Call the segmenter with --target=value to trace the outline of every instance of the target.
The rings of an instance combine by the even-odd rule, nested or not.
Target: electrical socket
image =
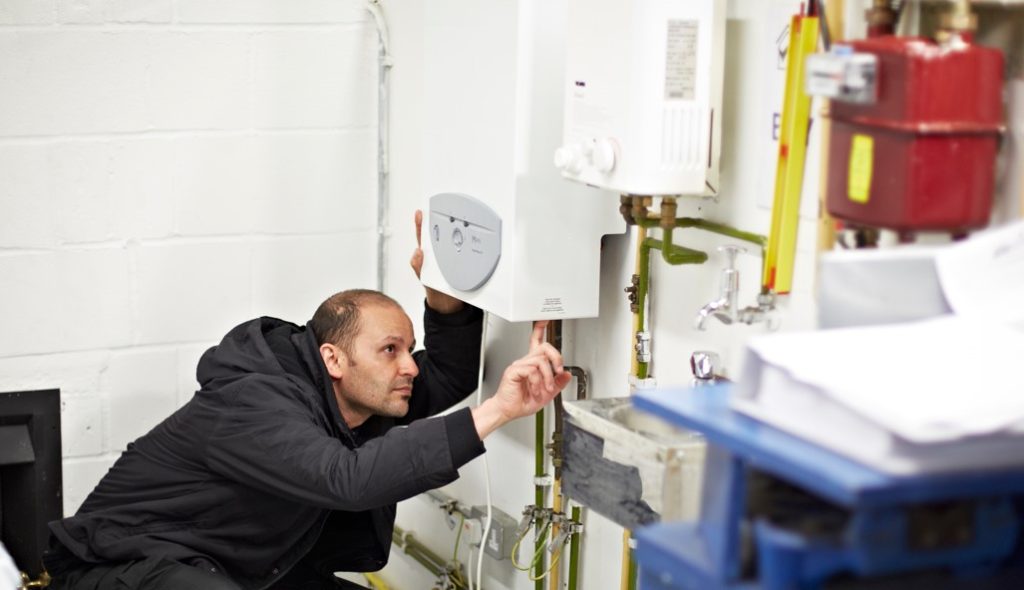
[[[502,511],[492,506],[492,522],[484,548],[485,552],[496,560],[508,559],[512,548],[515,543],[515,536],[518,525],[518,521]],[[486,524],[487,506],[472,506],[470,518],[478,520],[481,524],[481,528]]]

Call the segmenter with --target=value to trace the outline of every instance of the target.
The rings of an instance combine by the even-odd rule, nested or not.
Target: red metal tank
[[[943,46],[929,39],[891,36],[849,42],[854,52],[875,54],[878,60],[877,101],[866,105],[832,101],[831,110],[832,122],[826,202],[830,215],[854,224],[901,231],[940,230],[955,232],[986,225],[990,216],[998,141],[1003,128],[1002,101],[1003,57],[1000,51],[955,40]]]

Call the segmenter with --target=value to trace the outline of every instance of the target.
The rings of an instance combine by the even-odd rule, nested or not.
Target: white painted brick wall
[[[269,23],[273,24],[304,23],[315,24],[365,22],[368,18],[362,2],[330,0],[218,0],[214,3],[207,0],[176,0],[177,22],[188,23]]]
[[[0,351],[0,390],[61,388],[65,510],[73,513],[127,444],[193,397],[197,358],[237,323],[265,313],[304,323],[322,299],[341,288],[373,286],[376,200],[376,31],[361,0],[5,0],[0,3]]]
[[[245,32],[223,31],[206,32],[190,31],[151,34],[147,40],[147,70],[148,74],[146,94],[149,101],[149,124],[156,129],[239,129],[248,127],[248,111],[244,107],[249,101],[249,47],[251,35]]]
[[[116,457],[87,457],[83,458],[65,458],[63,465],[63,471],[64,515],[71,515],[78,509],[92,490],[109,469]]]
[[[177,353],[176,348],[169,347],[152,350],[134,350],[114,353],[109,367],[101,377],[101,389],[106,402],[105,436],[110,450],[119,452],[125,449],[128,443],[144,434],[173,412],[177,405],[176,375],[177,371]]]
[[[136,0],[57,0],[56,21],[62,24],[117,23],[170,23],[173,16],[173,7],[172,0],[147,0],[143,2]]]
[[[145,86],[148,75],[146,48],[153,33],[135,30],[92,31],[75,29],[61,30],[54,29],[21,31],[16,28],[0,31],[0,79],[4,80],[5,91],[0,94],[0,131],[6,136],[47,135],[123,132],[147,129],[149,125],[148,93]]]
[[[229,329],[252,316],[251,245],[241,241],[220,242],[214,241],[139,247],[137,254],[137,344],[151,344],[166,342],[216,341]]]
[[[372,231],[357,232],[268,241],[256,244],[253,251],[253,306],[263,314],[282,318],[301,325],[310,319],[319,304],[330,294],[349,288],[375,288],[376,259],[368,255],[375,235]]]
[[[375,122],[376,73],[377,38],[375,30],[369,26],[357,26],[339,31],[301,28],[295,31],[267,32],[256,35],[253,40],[253,117],[256,126],[266,128],[297,128],[342,127],[368,125]]]
[[[25,25],[32,24],[48,24],[54,22],[56,11],[56,0],[6,0],[0,3],[0,24],[6,25],[11,24]]]
[[[0,145],[0,214],[0,248],[32,248],[53,246],[56,242],[56,229],[51,213],[55,210],[50,185],[49,175],[38,173],[48,168],[46,145]]]

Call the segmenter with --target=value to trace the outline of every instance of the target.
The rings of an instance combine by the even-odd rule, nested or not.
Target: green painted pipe
[[[629,573],[628,590],[636,590],[637,586],[638,569],[634,554],[636,553],[631,548],[630,552]]]
[[[650,272],[650,248],[646,246],[646,238],[640,245],[638,271],[639,279],[637,289],[637,305],[638,325],[640,330],[643,330],[645,325],[645,312],[646,300],[649,288]],[[637,367],[637,377],[640,379],[646,379],[648,375],[648,362],[638,362]]]
[[[701,264],[707,261],[707,254],[701,251],[687,248],[671,243],[672,234],[672,230],[664,231],[665,242],[652,238],[646,238],[643,245],[649,249],[654,249],[661,250],[663,260],[670,265]],[[667,242],[668,248],[664,247]]]
[[[540,478],[545,475],[545,446],[544,442],[545,424],[544,409],[540,409],[535,416],[535,477]],[[540,536],[541,524],[539,520],[536,529],[537,540],[535,542],[535,551],[541,556],[534,567],[534,577],[538,578],[543,575],[546,567],[546,552],[541,551],[545,540]],[[540,509],[545,508],[545,495],[544,486],[540,484],[539,479],[535,484],[535,505]],[[544,590],[543,579],[535,581],[535,590]]]
[[[572,535],[570,541],[570,559],[568,577],[568,586],[567,590],[576,590],[577,586],[580,546],[581,541],[579,533]],[[576,523],[580,522],[581,509],[578,507],[573,507],[572,512],[572,521]]]
[[[405,532],[397,526],[394,529],[392,537],[394,543],[403,549],[403,552],[407,554],[435,576],[439,576],[447,574],[444,565],[446,561],[416,540],[411,533]]]
[[[767,244],[767,237],[757,234],[740,230],[728,225],[699,218],[681,217],[674,220],[674,228],[696,228],[749,242],[764,248]],[[660,227],[660,219],[656,218],[635,219],[637,225],[647,228]]]
[[[737,229],[731,226],[699,218],[684,218],[676,219],[676,228],[692,227],[749,242],[759,246],[763,249],[767,245],[768,237],[757,234]]]

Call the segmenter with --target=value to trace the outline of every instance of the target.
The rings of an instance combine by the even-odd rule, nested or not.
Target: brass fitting
[[[631,278],[631,284],[623,290],[627,293],[630,306],[631,313],[635,314],[639,312],[638,299],[639,286],[640,278],[638,274],[633,274]]]
[[[647,208],[652,204],[652,197],[648,196],[632,196],[632,216],[634,220],[644,220],[649,217]]]
[[[632,214],[632,198],[630,195],[624,194],[620,196],[620,202],[619,211],[627,225],[635,225],[635,220]]]
[[[49,587],[52,581],[51,577],[48,572],[44,570],[36,580],[31,580],[25,572],[20,572],[21,584],[20,588],[26,590],[40,588],[40,589]]]
[[[659,224],[662,229],[668,231],[673,230],[674,226],[677,209],[676,197],[663,197],[661,201],[661,215]]]
[[[872,7],[865,11],[865,18],[869,28],[886,27],[891,28],[895,25],[896,17],[896,12],[892,9],[888,0],[874,0]]]
[[[952,33],[973,32],[977,30],[977,15],[972,12],[969,0],[953,0],[952,7],[941,15],[940,20],[940,29],[945,32]]]

